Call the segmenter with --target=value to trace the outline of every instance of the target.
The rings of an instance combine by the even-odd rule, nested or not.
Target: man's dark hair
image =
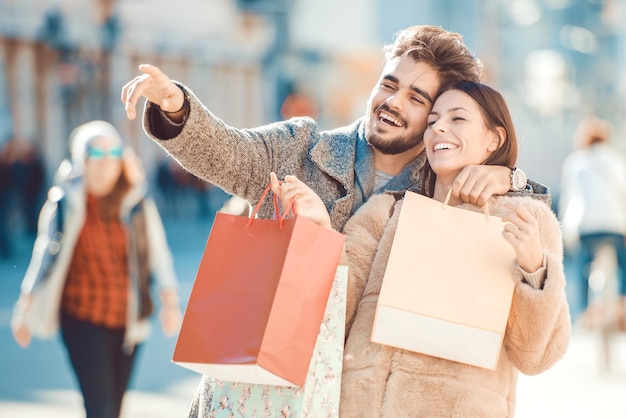
[[[440,79],[440,88],[445,88],[463,81],[473,81],[478,82],[482,81],[483,66],[479,59],[471,52],[463,42],[462,36],[457,33],[447,31],[438,26],[424,25],[419,25],[406,28],[396,33],[392,44],[386,45],[383,49],[387,61],[407,55],[416,61],[428,64],[438,72]]]

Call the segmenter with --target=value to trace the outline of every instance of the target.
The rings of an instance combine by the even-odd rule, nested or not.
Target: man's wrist
[[[179,123],[183,121],[188,111],[189,107],[189,100],[185,90],[181,87],[177,85],[177,86],[181,91],[183,95],[183,100],[181,106],[178,110],[174,111],[169,111],[165,110],[160,107],[159,108],[166,117],[172,122]]]
[[[162,109],[164,113],[165,113],[168,115],[177,114],[181,113],[187,109],[188,105],[188,101],[186,96],[184,94],[183,96],[183,100],[181,106],[178,110],[174,111],[169,111]]]

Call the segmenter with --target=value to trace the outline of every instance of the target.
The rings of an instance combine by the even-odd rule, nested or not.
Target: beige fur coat
[[[547,205],[534,199],[514,197],[498,197],[490,199],[490,212],[498,217],[504,212],[503,203],[510,201],[523,202],[535,216],[539,224],[545,257],[545,267],[537,274],[525,274],[518,266],[515,270],[516,288],[497,369],[493,371],[433,357],[370,342],[376,304],[402,204],[389,194],[374,195],[345,225],[347,261],[350,267],[350,277],[347,311],[347,337],[345,351],[340,410],[341,418],[386,417],[510,417],[514,415],[518,371],[528,375],[538,374],[548,369],[564,356],[570,337],[570,316],[564,288],[565,283],[561,237],[557,219]],[[477,207],[467,204],[460,206],[469,210],[480,211]],[[416,237],[416,239],[433,239],[428,237]]]

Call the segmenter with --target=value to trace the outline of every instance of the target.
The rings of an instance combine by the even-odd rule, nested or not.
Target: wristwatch
[[[510,177],[511,183],[510,190],[517,192],[524,190],[526,187],[527,181],[527,177],[525,173],[519,168],[515,167],[508,167],[511,169],[511,173]]]

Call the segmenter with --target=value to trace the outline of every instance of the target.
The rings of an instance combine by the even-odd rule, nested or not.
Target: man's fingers
[[[164,75],[159,68],[149,64],[140,64],[138,68],[143,74],[137,76],[122,88],[121,100],[124,105],[127,116],[130,120],[134,120],[136,116],[136,109],[138,100],[143,94],[146,89],[147,84],[151,83],[152,79],[158,77],[163,77]]]
[[[127,91],[129,87],[129,84],[133,82],[132,81],[128,83],[127,83],[122,87],[120,99],[123,104],[125,105],[126,103]]]
[[[122,91],[122,101],[124,104],[125,110],[128,118],[132,120],[136,118],[136,110],[137,102],[143,91],[143,83],[145,83],[147,76],[143,75],[136,77],[130,82],[125,85]]]
[[[145,74],[152,75],[150,76],[157,77],[164,74],[163,73],[158,67],[150,64],[140,64],[138,67],[139,70]]]
[[[133,98],[133,94],[136,90],[137,84],[133,84],[126,89],[126,94],[124,102],[124,106],[127,116],[130,120],[134,120],[136,116],[136,99]]]
[[[493,192],[489,186],[490,185],[485,185],[484,187],[480,187],[479,190],[472,194],[470,198],[472,203],[476,205],[481,207],[485,205],[489,199],[493,194]]]
[[[452,192],[453,196],[460,198],[463,202],[475,203],[480,191],[480,187],[474,183],[473,179],[465,177],[466,178],[461,178],[457,177],[454,182],[452,186]]]
[[[453,195],[459,198],[465,202],[469,202],[481,206],[485,204],[491,196],[498,195],[506,193],[508,185],[508,178],[506,174],[510,170],[506,167],[479,165],[470,165],[463,168],[453,183]],[[503,180],[507,181],[503,185]]]
[[[479,206],[483,206],[494,193],[494,188],[492,183],[486,178],[469,177],[461,180],[458,177],[453,184],[453,196],[459,197],[462,201]]]
[[[132,120],[135,115],[131,108],[132,107],[129,102],[129,93],[133,85],[136,81],[138,77],[135,77],[134,79],[124,85],[122,89],[120,98],[122,103],[124,104],[124,108],[128,118]]]
[[[140,79],[141,79],[142,75],[139,75],[134,78],[123,86],[121,94],[121,99],[122,103],[126,103],[128,99],[129,95],[129,93]]]

